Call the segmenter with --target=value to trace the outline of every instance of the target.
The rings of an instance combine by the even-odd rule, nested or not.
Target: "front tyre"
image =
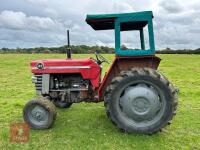
[[[38,98],[30,101],[26,104],[23,110],[23,115],[24,121],[31,127],[29,128],[36,129],[47,129],[51,127],[53,125],[56,118],[56,112],[55,107],[52,102],[44,98]]]
[[[106,108],[107,115],[111,120],[115,124],[116,124],[118,128],[126,132],[132,133],[132,132],[148,134],[152,134],[157,132],[170,123],[172,119],[175,114],[178,102],[177,101],[177,91],[172,85],[164,76],[160,74],[155,70],[148,68],[134,68],[130,71],[124,71],[118,76],[113,79],[111,83],[107,88],[105,95],[105,100],[104,100]]]

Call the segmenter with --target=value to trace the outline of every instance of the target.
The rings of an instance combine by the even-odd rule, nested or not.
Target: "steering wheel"
[[[108,63],[106,64],[110,64],[110,63],[107,59],[97,52],[95,52],[96,59],[98,64],[100,65],[104,62]]]

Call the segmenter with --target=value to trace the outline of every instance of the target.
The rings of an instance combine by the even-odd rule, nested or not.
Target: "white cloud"
[[[66,43],[66,28],[70,28],[72,44],[104,45],[113,46],[114,44],[114,35],[112,31],[101,31],[97,32],[95,31],[85,23],[85,18],[86,14],[109,13],[117,13],[138,11],[153,10],[154,14],[155,36],[157,49],[168,47],[175,48],[196,48],[200,47],[198,39],[200,39],[200,31],[199,27],[200,19],[200,13],[199,9],[200,5],[200,0],[159,0],[155,1],[139,0],[110,0],[109,2],[106,0],[78,0],[74,1],[66,0],[21,0],[17,1],[9,0],[1,0],[0,11],[0,47],[14,47],[49,46],[62,45]],[[127,40],[129,46],[131,40]]]
[[[48,0],[24,0],[24,1],[29,3],[38,5],[47,6],[48,2]]]
[[[56,29],[60,29],[64,28],[62,24],[57,21],[50,19],[52,18],[47,17],[29,16],[25,16],[27,15],[22,12],[4,11],[0,13],[0,27],[5,28],[7,28],[15,30],[34,30],[38,31],[45,30],[43,31],[47,30],[52,31]]]
[[[25,25],[25,21],[26,17],[24,13],[20,12],[6,11],[4,11],[0,13],[0,26],[2,27],[14,29],[22,29]]]
[[[115,2],[113,7],[114,7],[115,12],[123,13],[124,12],[133,12],[134,11],[133,7],[129,4],[124,2],[120,3]]]
[[[184,7],[184,5],[181,5],[183,4],[176,0],[166,0],[168,1],[164,0],[160,2],[160,5],[163,9],[165,11],[168,13],[179,13],[183,11]]]

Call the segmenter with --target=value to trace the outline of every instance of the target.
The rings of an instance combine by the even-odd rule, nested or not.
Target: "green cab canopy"
[[[115,29],[115,21],[118,20],[121,22],[121,31],[136,30],[140,30],[148,24],[148,21],[152,19],[153,18],[153,14],[152,11],[144,11],[142,12],[127,13],[115,14],[103,14],[91,15],[87,15],[86,20],[87,23],[95,30],[106,30]]]

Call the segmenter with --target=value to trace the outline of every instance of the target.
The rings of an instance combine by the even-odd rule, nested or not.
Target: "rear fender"
[[[129,70],[130,69],[134,67],[144,68],[145,67],[151,68],[157,70],[158,67],[160,63],[161,59],[158,57],[154,56],[150,56],[126,57],[118,57],[116,56],[109,70],[105,75],[103,80],[100,86],[98,91],[99,101],[103,101],[105,92],[107,87],[110,83],[114,77],[118,76],[121,71]]]

